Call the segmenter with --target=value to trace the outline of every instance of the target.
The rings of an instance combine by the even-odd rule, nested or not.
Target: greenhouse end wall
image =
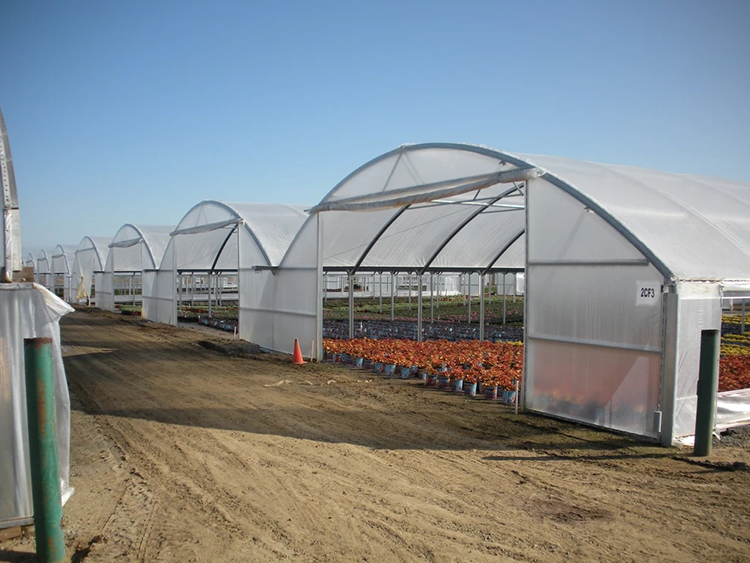
[[[314,357],[320,358],[322,349],[322,305],[323,293],[322,254],[319,235],[322,239],[322,224],[326,214],[317,214],[307,219],[278,268],[273,271],[250,271],[250,265],[243,262],[242,269],[246,272],[240,277],[243,288],[240,316],[240,337],[270,349],[289,353],[293,352],[295,338],[299,341],[303,353],[306,357],[312,348]]]
[[[530,410],[653,438],[659,434],[658,419],[662,357],[663,300],[662,295],[663,276],[609,224],[583,204],[543,179],[530,181],[527,196],[527,264],[526,281],[527,301],[525,406]]]

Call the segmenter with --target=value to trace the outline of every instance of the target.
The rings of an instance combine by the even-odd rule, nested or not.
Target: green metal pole
[[[33,338],[24,340],[24,350],[28,428],[37,558],[43,563],[59,563],[65,560],[65,546],[61,526],[62,513],[57,442],[57,429],[53,369],[52,338]]]
[[[702,330],[701,335],[700,362],[697,395],[698,395],[697,404],[694,453],[695,456],[707,456],[711,454],[718,385],[718,370],[720,346],[720,332],[716,330]]]

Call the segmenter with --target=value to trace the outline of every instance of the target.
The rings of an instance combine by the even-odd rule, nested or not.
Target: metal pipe
[[[694,456],[707,456],[711,454],[718,385],[718,370],[720,347],[720,330],[701,330],[701,340],[698,385],[697,393],[698,397],[697,402]]]
[[[468,305],[467,312],[468,310],[467,317],[467,324],[471,324],[471,272],[467,276],[467,301]]]
[[[430,313],[431,321],[430,319],[431,324],[434,324],[434,273],[430,273]]]
[[[209,273],[208,278],[208,290],[207,294],[208,300],[208,317],[211,318],[212,314],[212,275],[213,274]]]
[[[382,271],[379,275],[379,287],[378,291],[379,295],[379,312],[381,315],[383,311],[382,296]]]
[[[741,306],[741,321],[740,334],[744,336],[745,330],[745,298],[743,298]]]
[[[503,295],[503,307],[502,309],[503,313],[502,324],[505,325],[506,323],[506,273],[502,273]]]
[[[418,277],[418,299],[417,330],[417,341],[420,342],[423,340],[422,334],[423,312],[422,280],[422,276],[421,273]]]
[[[391,322],[393,322],[394,316],[394,312],[396,304],[395,298],[396,286],[396,274],[391,273]]]
[[[60,485],[57,434],[57,424],[53,369],[52,338],[33,338],[24,340],[24,351],[29,448],[33,499],[36,548],[38,559],[44,563],[59,563],[65,559],[65,546],[61,526],[62,511]]]
[[[440,299],[441,295],[440,289],[441,277],[440,273],[436,275],[437,281],[437,297],[436,308],[439,312]]]
[[[480,274],[480,297],[479,330],[479,340],[484,342],[485,336],[485,278],[484,274]]]
[[[351,272],[348,277],[349,281],[348,318],[349,316],[349,338],[352,339],[354,338],[354,303],[353,280],[354,276]]]

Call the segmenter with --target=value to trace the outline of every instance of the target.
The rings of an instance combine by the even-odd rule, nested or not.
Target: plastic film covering
[[[268,348],[285,352],[292,352],[295,338],[299,340],[305,356],[315,340],[317,348],[321,346],[318,335],[318,308],[322,302],[322,287],[319,295],[318,284],[322,284],[322,273],[318,267],[318,219],[312,216],[301,228],[278,270],[272,275],[262,272],[241,276],[241,308],[249,310],[240,319],[242,334],[252,335],[251,341]],[[328,227],[327,219],[330,214],[325,212],[320,217],[324,232]],[[243,262],[243,269],[248,268]]]
[[[359,266],[363,269],[394,268],[398,269],[447,268],[485,270],[500,259],[500,250],[510,247],[524,231],[523,181],[497,183],[465,193],[444,197],[437,196],[445,186],[472,184],[472,179],[530,168],[528,164],[509,155],[481,147],[465,145],[431,144],[427,145],[406,145],[368,163],[347,177],[322,200],[320,205],[368,196],[386,198],[403,197],[406,202],[411,194],[432,194],[437,198],[430,202],[383,209],[376,205],[365,211],[327,211],[323,243],[324,268]],[[523,268],[523,260],[517,257],[507,264],[507,268]]]
[[[41,249],[37,256],[35,272],[35,282],[41,285],[48,289],[51,288],[52,282],[50,253]]]
[[[130,224],[124,224],[118,231],[110,244],[101,285],[97,290],[97,307],[114,311],[116,303],[120,300],[135,301],[141,301],[141,296],[123,296],[117,297],[116,292],[117,280],[126,277],[136,280],[140,279],[142,284],[142,271],[146,269],[155,269],[159,266],[170,239],[170,233],[174,230],[174,226],[138,226]]]
[[[303,207],[277,204],[227,203],[215,201],[203,201],[189,210],[174,230],[157,273],[143,277],[143,316],[161,322],[174,323],[176,315],[174,297],[177,280],[174,267],[180,272],[207,271],[238,271],[238,283],[240,296],[239,331],[241,338],[263,344],[253,337],[263,329],[255,330],[263,318],[263,310],[250,310],[244,303],[262,303],[262,296],[245,293],[249,291],[272,292],[274,288],[257,288],[245,279],[248,275],[264,277],[255,273],[256,267],[277,266],[307,216]],[[272,341],[272,335],[265,338]],[[239,262],[240,248],[242,257]]]
[[[51,268],[53,287],[53,292],[66,301],[70,301],[72,292],[76,289],[72,287],[72,273],[75,256],[75,248],[71,246],[58,245],[53,251],[51,255]]]
[[[694,434],[697,404],[697,383],[699,374],[701,331],[710,329],[721,330],[721,303],[718,283],[706,283],[684,282],[677,286],[678,306],[678,320],[676,350],[677,370],[675,381],[675,409],[673,434],[675,438]]]
[[[103,271],[108,252],[108,246],[112,239],[101,237],[93,237],[85,236],[81,241],[76,251],[75,266],[73,279],[73,283],[76,284],[76,301],[86,300],[92,298],[94,291],[94,273]]]
[[[717,406],[715,422],[715,428],[720,431],[733,427],[750,424],[750,389],[731,391],[718,393],[717,400]]]
[[[518,155],[545,168],[603,207],[652,252],[680,279],[709,280],[715,279],[750,280],[750,184],[719,179],[670,173],[631,167],[577,161],[565,158],[534,155]]]
[[[662,340],[661,274],[619,236],[610,226],[580,203],[542,179],[530,181],[528,194],[529,226],[528,238],[529,264],[526,274],[527,305],[526,378],[526,406],[532,410],[645,436],[656,437],[658,433],[654,426],[654,413],[659,406]]]
[[[4,430],[0,434],[0,528],[29,523],[33,516],[25,390],[24,338],[46,337],[53,339],[53,351],[59,462],[62,495],[64,503],[72,492],[69,482],[70,404],[62,359],[58,320],[73,309],[46,289],[36,284],[0,284],[0,428]]]

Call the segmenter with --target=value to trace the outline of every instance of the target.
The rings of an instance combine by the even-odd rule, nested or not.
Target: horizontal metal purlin
[[[547,336],[527,334],[528,339],[546,341],[557,343],[580,345],[597,347],[655,354],[661,354],[662,347],[641,346],[617,343],[570,338],[553,336]]]
[[[631,260],[575,260],[541,261],[528,261],[528,266],[647,266],[651,263],[645,259],[633,259]]]
[[[427,268],[423,273],[434,273],[438,274],[449,273],[514,273],[520,273],[524,272],[524,268],[492,268],[488,270],[481,267],[473,268],[441,267]],[[416,274],[422,269],[412,266],[390,267],[385,266],[381,267],[376,267],[368,266],[359,268],[353,273],[357,275],[362,275],[370,273],[383,273]],[[351,270],[341,266],[331,267],[323,267],[324,274],[335,273],[348,274]],[[283,270],[286,268],[279,268]]]

